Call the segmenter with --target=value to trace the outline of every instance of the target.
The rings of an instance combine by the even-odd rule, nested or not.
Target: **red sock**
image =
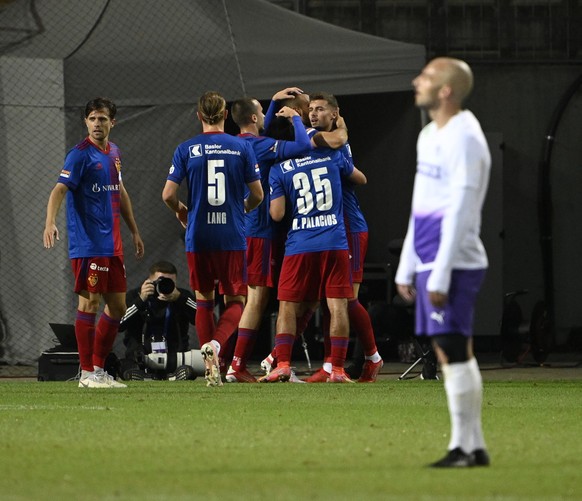
[[[343,369],[348,349],[349,342],[349,338],[343,337],[339,337],[335,336],[330,338],[331,350],[331,356],[332,370],[339,369]]]
[[[290,364],[292,352],[295,336],[291,334],[280,333],[276,335],[275,342],[276,351],[277,355],[277,365],[286,364]]]
[[[236,336],[232,335],[227,341],[226,344],[221,345],[220,351],[219,358],[221,373],[227,374],[228,368],[232,363],[236,341]]]
[[[195,320],[195,325],[200,345],[201,346],[209,342],[214,338],[215,330],[214,307],[215,305],[213,300],[204,300],[196,299],[197,309]]]
[[[102,368],[105,366],[105,360],[111,351],[119,329],[120,320],[113,319],[106,314],[102,313],[96,327],[93,354],[93,365]]]
[[[77,310],[75,324],[75,331],[81,368],[83,370],[91,372],[93,371],[93,349],[95,334],[95,324],[96,314]]]
[[[377,352],[377,348],[375,338],[370,318],[367,311],[357,298],[356,299],[348,302],[348,313],[350,324],[353,328],[362,344],[365,356],[370,356]]]
[[[239,328],[232,364],[232,368],[236,371],[242,370],[246,368],[246,362],[254,343],[258,331],[254,329]]]
[[[219,319],[213,339],[220,343],[221,346],[225,345],[234,332],[237,330],[238,326],[244,307],[243,303],[239,301],[231,301],[225,305],[225,309]]]

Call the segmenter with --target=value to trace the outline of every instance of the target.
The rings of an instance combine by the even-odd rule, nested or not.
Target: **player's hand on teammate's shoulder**
[[[347,126],[344,117],[339,113],[339,109],[337,117],[334,122],[335,128],[342,128],[347,130]]]
[[[283,106],[276,114],[276,116],[287,118],[291,118],[295,116],[300,116],[298,112],[294,109],[287,106]]]

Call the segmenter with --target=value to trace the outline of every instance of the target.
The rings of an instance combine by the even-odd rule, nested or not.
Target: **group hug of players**
[[[353,383],[344,370],[351,325],[364,346],[365,360],[359,382],[374,382],[383,363],[377,350],[369,315],[357,299],[368,241],[368,229],[354,191],[355,186],[367,182],[365,175],[354,166],[347,138],[347,130],[335,96],[325,93],[307,94],[298,88],[287,88],[275,94],[266,115],[257,99],[245,98],[233,101],[230,115],[241,131],[237,138],[223,132],[227,113],[225,100],[217,92],[207,92],[199,100],[197,113],[204,132],[183,143],[176,149],[162,197],[187,229],[185,238],[191,285],[197,300],[196,328],[206,365],[206,378],[209,386],[222,385],[219,359],[222,348],[238,327],[238,334],[232,362],[226,375],[226,382],[257,382],[246,366],[254,344],[272,288],[276,287],[279,306],[274,350],[261,364],[267,373],[258,382],[300,381],[291,369],[291,354],[296,337],[300,336],[320,302],[323,311],[325,348],[324,365],[307,382]],[[214,285],[216,280],[224,297],[225,308],[217,323],[214,318]],[[178,188],[185,178],[188,185],[188,202],[179,201]]]

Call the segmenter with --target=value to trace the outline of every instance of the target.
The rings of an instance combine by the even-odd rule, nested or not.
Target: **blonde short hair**
[[[203,121],[210,125],[214,125],[220,122],[224,119],[224,112],[226,108],[226,101],[222,95],[215,91],[208,91],[201,96],[198,102],[198,111]]]

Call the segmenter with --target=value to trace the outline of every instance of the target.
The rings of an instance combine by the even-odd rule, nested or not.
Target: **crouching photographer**
[[[150,266],[148,277],[139,288],[131,289],[127,294],[127,311],[121,320],[119,331],[125,333],[123,342],[126,348],[125,357],[121,362],[123,379],[130,380],[156,379],[161,380],[179,380],[194,379],[200,375],[204,375],[205,365],[199,350],[190,350],[189,326],[195,324],[196,306],[194,297],[190,291],[176,286],[177,269],[171,262],[159,261]]]

